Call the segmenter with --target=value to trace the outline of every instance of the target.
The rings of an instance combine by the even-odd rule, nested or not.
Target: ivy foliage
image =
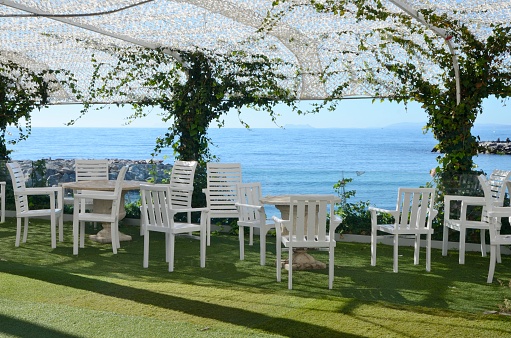
[[[32,70],[8,60],[0,60],[0,160],[6,161],[11,160],[9,156],[12,151],[7,148],[8,144],[15,144],[27,138],[31,132],[31,112],[35,109],[40,109],[47,106],[51,93],[58,90],[61,86],[65,86],[78,97],[81,97],[76,87],[76,83],[73,77],[70,73],[60,70]],[[10,135],[7,129],[9,126],[14,127],[18,133],[8,141],[6,135]]]
[[[234,51],[226,55],[197,50],[193,51],[170,51],[166,49],[153,49],[135,48],[133,49],[117,49],[108,51],[117,56],[118,62],[113,66],[102,64],[99,60],[93,59],[95,71],[90,90],[92,101],[101,101],[101,97],[119,97],[120,102],[129,102],[135,108],[129,120],[145,117],[149,108],[158,107],[163,111],[161,116],[162,124],[168,125],[167,132],[156,140],[153,157],[161,153],[163,149],[171,147],[176,158],[182,160],[197,160],[202,165],[213,158],[208,147],[211,142],[207,132],[213,121],[220,127],[223,126],[222,116],[234,108],[240,115],[242,107],[251,107],[267,113],[275,123],[278,115],[273,109],[276,104],[284,103],[295,108],[294,93],[282,84],[290,81],[279,69],[285,66],[281,59],[272,59],[264,55],[248,55],[244,52]],[[143,89],[143,93],[151,93],[151,96],[144,95],[137,97],[137,89]],[[83,113],[91,107],[89,103]],[[250,126],[241,121],[246,127]]]
[[[511,49],[511,26],[497,24],[491,25],[486,38],[482,40],[478,39],[464,23],[442,15],[437,15],[430,10],[424,9],[417,11],[428,25],[421,24],[405,13],[389,11],[379,0],[356,0],[328,1],[310,1],[310,5],[314,6],[318,12],[331,13],[342,16],[347,13],[354,14],[360,20],[384,21],[397,23],[378,28],[360,37],[359,51],[370,51],[379,67],[372,66],[364,70],[368,82],[386,89],[392,89],[394,93],[388,100],[399,102],[415,101],[421,103],[428,116],[428,122],[424,129],[431,130],[438,142],[437,149],[444,154],[437,157],[439,165],[436,170],[441,182],[449,182],[450,188],[443,189],[457,189],[461,176],[472,171],[474,167],[472,157],[478,154],[478,138],[472,135],[471,131],[477,116],[482,113],[482,103],[484,99],[493,96],[503,99],[511,97],[511,67],[509,60]],[[460,103],[458,103],[455,76],[453,65],[453,56],[445,41],[452,41],[459,66]],[[429,27],[435,27],[445,30],[448,34],[444,39],[435,34]],[[380,76],[387,71],[388,77]],[[404,53],[395,53],[398,49]]]

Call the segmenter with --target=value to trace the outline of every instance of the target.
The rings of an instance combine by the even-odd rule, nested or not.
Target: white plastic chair
[[[444,220],[442,250],[442,255],[446,257],[448,250],[448,239],[449,229],[455,230],[460,232],[459,251],[459,264],[464,264],[465,258],[465,245],[467,229],[480,229],[481,254],[484,258],[486,255],[486,241],[485,237],[486,230],[489,230],[489,225],[487,221],[483,219],[483,213],[487,212],[484,209],[487,203],[485,197],[444,195]],[[489,188],[487,191],[495,206],[503,206],[506,188],[505,183],[510,177],[511,171],[494,170],[489,179]],[[460,211],[459,218],[452,218],[450,211],[452,202],[456,202],[460,204]],[[471,219],[467,219],[467,214],[475,207],[480,207],[481,212],[475,220]],[[484,178],[479,177],[480,183],[483,178],[486,180],[485,176],[481,176]]]
[[[489,270],[487,279],[487,283],[492,283],[495,270],[496,263],[501,263],[500,248],[501,245],[511,245],[511,235],[502,234],[500,233],[501,223],[501,217],[511,217],[511,207],[503,207],[498,199],[494,199],[491,181],[488,181],[484,175],[477,176],[478,177],[485,196],[484,198],[486,203],[484,207],[481,219],[482,222],[486,222],[489,231],[490,247],[490,255]]]
[[[327,249],[329,253],[329,261],[328,265],[329,273],[329,280],[328,287],[332,290],[334,277],[334,250],[336,245],[335,236],[335,231],[342,220],[334,212],[335,206],[335,202],[338,198],[332,195],[298,195],[294,196],[290,196],[290,205],[289,220],[284,220],[274,216],[275,225],[277,237],[276,239],[277,267],[277,281],[281,282],[281,272],[282,266],[281,262],[282,250],[282,245],[289,250],[288,288],[292,290],[292,278],[293,270],[292,266],[293,258],[293,250],[297,248],[304,248]],[[329,227],[327,230],[327,216],[329,216]]]
[[[109,160],[85,160],[75,159],[75,181],[78,182],[82,181],[103,180],[109,180]],[[64,196],[64,204],[70,205],[74,204],[74,196]],[[92,209],[92,200],[85,200],[85,205],[81,207],[84,207],[88,209]]]
[[[207,163],[207,188],[202,190],[206,196],[208,210],[207,229],[207,245],[210,246],[211,222],[211,218],[238,218],[238,211],[235,204],[237,201],[237,194],[236,185],[242,182],[241,164],[237,163],[213,163]]]
[[[84,248],[85,228],[85,222],[95,222],[110,223],[111,230],[112,250],[115,255],[120,246],[118,224],[120,204],[125,202],[121,201],[122,191],[122,185],[128,166],[123,166],[119,171],[115,186],[114,191],[81,190],[76,192],[74,196],[73,229],[73,254],[78,255],[78,246]],[[86,212],[87,210],[80,206],[84,205],[83,200],[85,199],[111,201],[112,205],[109,213],[99,213],[94,210],[91,212]]]
[[[17,228],[15,244],[16,248],[20,245],[21,229],[21,219],[24,218],[23,244],[27,241],[29,218],[46,216],[50,216],[51,247],[56,249],[56,224],[57,218],[59,223],[59,241],[63,242],[63,191],[62,187],[37,187],[27,188],[24,175],[20,165],[16,162],[6,163],[12,180],[16,208]],[[50,209],[41,209],[31,210],[29,206],[28,196],[33,196],[36,195],[44,195],[49,196]],[[2,205],[4,200],[2,196]]]
[[[239,230],[240,260],[244,260],[244,228],[249,227],[249,245],[253,245],[253,236],[254,228],[258,228],[260,236],[260,264],[265,266],[266,258],[266,236],[268,231],[276,226],[274,222],[268,221],[266,218],[265,210],[260,201],[262,197],[261,185],[259,182],[253,183],[237,184],[237,188],[238,202],[235,204],[238,210],[239,221],[237,222]]]
[[[370,210],[372,227],[371,236],[371,265],[376,266],[377,230],[394,235],[393,247],[394,245],[393,264],[393,272],[398,272],[398,245],[399,236],[404,235],[413,235],[415,238],[414,265],[419,264],[419,256],[421,235],[426,235],[426,271],[430,272],[431,266],[431,236],[434,232],[432,222],[438,212],[434,208],[435,192],[435,188],[399,188],[396,210],[389,210],[372,207],[367,208]],[[394,219],[394,224],[378,224],[377,216],[382,213],[386,213],[392,215]]]
[[[174,164],[171,172],[169,185],[171,190],[171,198],[172,204],[174,209],[183,208],[192,208],[192,200],[194,188],[194,177],[198,161],[183,161],[177,160]],[[144,235],[144,220],[142,216],[141,219],[140,235]],[[191,213],[187,212],[187,220],[189,224],[191,221]],[[141,209],[141,215],[143,210]]]
[[[188,233],[196,231],[200,232],[200,267],[205,267],[206,247],[206,228],[207,208],[174,208],[171,201],[171,190],[169,185],[165,184],[158,184],[154,185],[140,185],[141,196],[144,224],[144,246],[143,267],[148,268],[149,252],[149,232],[153,231],[165,233],[166,247],[166,260],[168,263],[170,272],[174,271],[174,258],[175,236],[177,234]],[[196,224],[187,222],[174,222],[174,216],[178,213],[187,213],[190,212],[201,212],[200,224]]]

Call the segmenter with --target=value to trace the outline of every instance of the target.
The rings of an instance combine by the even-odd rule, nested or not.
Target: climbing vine
[[[265,112],[275,121],[278,115],[272,108],[278,103],[285,103],[290,106],[295,106],[294,93],[282,84],[290,80],[279,69],[283,62],[263,55],[250,55],[237,51],[224,55],[203,51],[172,51],[161,49],[152,49],[136,48],[110,51],[118,57],[117,65],[108,66],[93,59],[95,72],[91,86],[91,96],[94,101],[102,97],[120,96],[120,101],[131,103],[134,109],[131,119],[144,117],[147,113],[147,108],[158,107],[162,109],[162,124],[168,126],[167,132],[156,140],[153,156],[157,156],[164,149],[169,147],[173,149],[175,158],[183,160],[196,160],[203,164],[212,158],[208,147],[211,141],[207,132],[212,122],[216,122],[220,128],[223,124],[222,116],[232,109],[236,109],[240,113],[242,107],[253,107]],[[136,89],[140,88],[151,95],[137,96]],[[91,105],[86,105],[85,112]]]
[[[27,138],[31,132],[31,112],[35,109],[40,109],[48,105],[50,95],[64,86],[76,95],[77,99],[81,97],[76,85],[74,78],[69,72],[58,70],[51,70],[47,69],[38,71],[32,70],[8,60],[4,60],[0,62],[0,160],[9,160],[12,150],[7,149],[8,144],[15,144]],[[10,134],[14,137],[7,141],[7,136],[12,131],[8,131],[7,127],[14,127],[18,135]]]
[[[431,130],[438,142],[436,147],[442,154],[437,157],[439,166],[436,171],[447,193],[450,188],[455,189],[460,177],[472,171],[474,167],[473,158],[478,152],[478,139],[470,133],[478,115],[482,113],[482,103],[484,99],[493,96],[503,99],[511,97],[511,65],[509,61],[511,50],[511,26],[497,24],[491,26],[484,40],[478,39],[465,24],[444,15],[438,15],[427,9],[417,11],[427,25],[418,22],[405,13],[388,10],[381,1],[370,0],[326,1],[311,1],[309,5],[313,5],[319,13],[333,13],[342,17],[347,13],[354,14],[360,20],[385,21],[399,24],[382,26],[360,36],[359,52],[371,52],[377,65],[365,68],[367,82],[394,92],[387,99],[398,102],[416,101],[420,103],[429,116],[425,130]],[[459,65],[460,85],[460,101],[458,105],[452,54],[440,37],[434,34],[429,27],[435,27],[445,30],[449,34],[444,38],[453,42]],[[400,48],[405,53],[396,53],[396,48]],[[428,64],[431,68],[425,68],[423,64]],[[385,71],[388,77],[381,76]]]

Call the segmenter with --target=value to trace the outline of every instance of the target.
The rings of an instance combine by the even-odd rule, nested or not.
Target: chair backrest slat
[[[237,190],[236,185],[242,182],[241,167],[240,163],[219,163],[209,162],[207,165],[207,186],[208,196],[207,201],[210,212],[219,211],[229,211],[236,212],[237,210],[235,204],[237,200]]]
[[[154,185],[141,185],[141,192],[142,210],[144,210],[142,217],[144,218],[144,225],[157,228],[167,228],[172,226],[171,218],[168,210],[171,206],[169,199],[170,193],[170,187],[166,184],[156,184]]]
[[[294,223],[289,231],[289,237],[291,241],[306,242],[326,241],[329,232],[327,228],[328,218],[334,219],[334,208],[337,198],[333,195],[292,195],[290,199],[289,219]]]
[[[401,219],[396,221],[402,229],[407,228],[413,228],[417,229],[422,228],[431,228],[433,219],[432,215],[437,215],[434,211],[435,189],[433,188],[398,188],[398,201],[395,210],[400,211]]]
[[[261,202],[262,194],[261,185],[258,181],[253,183],[237,183],[237,193],[238,203],[250,205],[261,206]],[[238,208],[240,221],[257,221],[261,219],[260,213],[251,208],[240,207]]]
[[[174,208],[191,208],[192,204],[193,189],[195,172],[197,165],[197,161],[178,161],[173,164],[170,180],[171,196],[171,201]]]
[[[113,215],[118,212],[120,204],[125,202],[120,200],[123,195],[122,192],[122,187],[126,172],[128,168],[127,166],[123,166],[119,171],[118,176],[116,180],[114,191],[114,193],[117,198],[113,201],[112,206],[112,215]]]
[[[28,198],[26,194],[17,194],[23,191],[26,187],[26,182],[24,174],[20,164],[17,162],[11,162],[6,164],[7,165],[11,178],[13,184],[13,188],[15,195],[15,204],[17,212],[24,212],[29,210]]]
[[[77,182],[81,181],[100,180],[109,180],[109,160],[80,160],[76,159],[75,162],[75,179]]]

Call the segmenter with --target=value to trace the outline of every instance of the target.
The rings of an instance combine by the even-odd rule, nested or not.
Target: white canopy
[[[243,50],[249,53],[262,53],[293,64],[294,68],[281,69],[291,77],[301,73],[299,87],[294,89],[300,99],[322,99],[332,94],[333,89],[342,83],[350,84],[341,95],[386,95],[392,92],[392,88],[377,88],[361,77],[358,70],[364,67],[380,67],[371,52],[378,47],[378,38],[368,42],[374,44],[364,52],[359,50],[360,37],[378,27],[393,27],[409,35],[414,35],[391,18],[384,21],[357,20],[354,13],[346,13],[343,17],[330,13],[319,13],[305,0],[284,1],[272,8],[273,0],[196,0],[180,1],[158,0],[0,0],[0,53],[3,60],[10,60],[33,69],[67,69],[75,75],[80,89],[85,91],[90,82],[92,71],[91,58],[93,54],[101,62],[115,64],[116,56],[99,51],[108,46],[128,47],[141,46],[151,48],[162,47],[171,50],[206,50],[218,53],[227,53],[234,50]],[[464,23],[481,41],[488,36],[491,24],[511,25],[511,0],[382,0],[383,5],[391,12],[408,14],[420,25],[424,26],[416,10],[427,9]],[[428,26],[432,36],[442,48],[451,49],[455,57],[460,54],[455,41],[447,39],[450,31]],[[62,90],[52,99],[52,103],[71,103],[79,101],[70,92]],[[424,60],[416,60],[418,66],[433,78],[440,69]],[[136,95],[140,98],[150,94],[140,88]],[[267,19],[280,14],[280,19],[273,24]],[[326,72],[332,74],[323,82],[319,76]],[[406,54],[397,45],[392,52]],[[503,67],[511,68],[511,55]],[[383,69],[378,76],[391,77]],[[118,98],[112,97],[112,102],[118,102]]]

